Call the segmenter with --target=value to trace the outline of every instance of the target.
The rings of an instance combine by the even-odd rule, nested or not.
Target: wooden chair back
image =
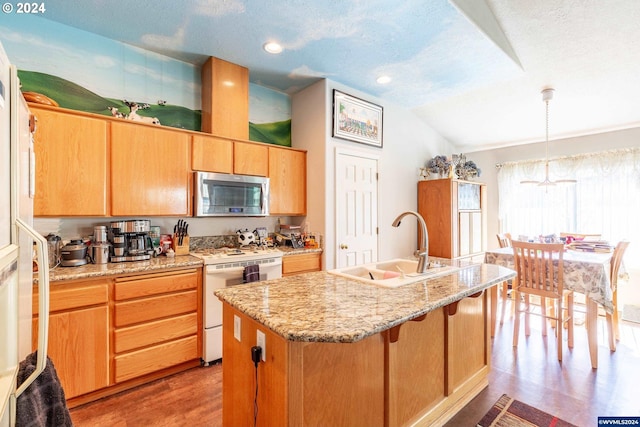
[[[613,255],[610,262],[610,281],[612,290],[616,291],[617,287],[618,276],[623,257],[630,242],[625,240],[621,240],[616,246],[614,250]]]
[[[496,235],[498,236],[497,237],[500,248],[509,247],[511,247],[511,234],[509,233],[500,233]]]
[[[517,274],[513,287],[519,292],[533,294],[545,298],[560,299],[563,294],[563,261],[564,245],[561,243],[557,244],[535,243],[516,241],[511,242],[514,253],[514,260],[515,270]]]

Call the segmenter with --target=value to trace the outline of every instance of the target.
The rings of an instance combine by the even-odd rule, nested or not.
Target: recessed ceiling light
[[[377,83],[382,84],[386,84],[390,82],[391,81],[391,77],[386,75],[385,75],[378,77],[376,80]]]
[[[278,54],[282,52],[283,49],[281,45],[275,42],[267,42],[269,43],[265,43],[263,47],[266,52],[274,54]]]

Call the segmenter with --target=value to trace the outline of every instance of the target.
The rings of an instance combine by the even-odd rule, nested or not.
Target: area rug
[[[504,393],[500,398],[480,421],[478,422],[477,427],[556,427],[577,427],[577,426],[514,399]]]

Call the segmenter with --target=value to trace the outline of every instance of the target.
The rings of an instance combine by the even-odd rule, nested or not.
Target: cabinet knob
[[[340,244],[340,249],[348,249],[348,245],[342,244]]]

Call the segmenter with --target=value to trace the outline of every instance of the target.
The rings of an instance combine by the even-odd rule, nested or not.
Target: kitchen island
[[[485,290],[516,275],[512,270],[493,265],[473,263],[450,275],[420,281],[396,288],[385,288],[323,272],[312,273],[218,290],[216,294],[224,303],[223,336],[223,425],[254,425],[254,403],[257,410],[257,425],[301,426],[308,425],[357,426],[441,425],[452,416],[486,386],[490,360],[489,296]],[[264,360],[255,367],[251,357],[251,347],[255,346],[258,334],[264,334]]]

